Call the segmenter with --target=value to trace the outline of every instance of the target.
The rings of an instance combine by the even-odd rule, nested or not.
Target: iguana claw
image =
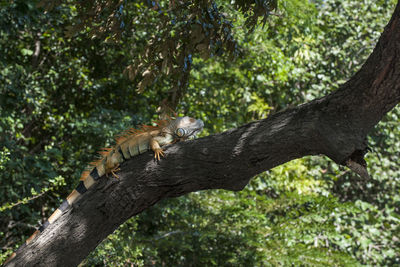
[[[120,171],[120,168],[118,164],[115,168],[110,171],[113,176],[117,179],[119,179],[119,176],[114,172]]]
[[[158,149],[157,149],[153,152],[155,152],[154,158],[158,160],[159,162],[160,158],[160,154],[163,158],[165,155],[162,149],[160,148]]]

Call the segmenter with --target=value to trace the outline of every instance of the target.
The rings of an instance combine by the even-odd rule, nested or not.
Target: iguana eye
[[[176,130],[176,134],[178,137],[182,137],[185,136],[186,132],[185,129],[181,128],[179,128]]]

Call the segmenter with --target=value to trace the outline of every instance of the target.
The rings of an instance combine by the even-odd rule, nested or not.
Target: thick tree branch
[[[232,190],[241,190],[254,175],[294,159],[309,155],[324,154],[337,163],[344,164],[350,160],[357,161],[356,155],[361,155],[358,164],[363,165],[361,152],[366,150],[365,140],[367,133],[380,121],[382,117],[400,101],[400,5],[398,4],[391,20],[381,37],[374,51],[359,72],[337,91],[323,98],[275,114],[264,120],[253,122],[223,133],[169,146],[165,150],[167,155],[160,162],[154,161],[152,153],[146,153],[121,164],[120,180],[103,177],[71,208],[66,211],[61,218],[51,225],[35,240],[19,252],[9,266],[76,266],[108,235],[127,219],[139,213],[163,198],[180,196],[195,191],[216,188]]]

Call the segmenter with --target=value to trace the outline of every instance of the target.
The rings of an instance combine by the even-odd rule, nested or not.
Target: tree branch
[[[366,149],[365,139],[368,132],[380,121],[382,117],[400,101],[400,5],[397,4],[396,10],[373,52],[360,71],[337,91],[320,99],[274,114],[265,120],[255,121],[228,131],[196,140],[175,144],[165,148],[166,156],[159,162],[155,161],[151,153],[146,153],[124,162],[121,166],[120,179],[103,177],[78,201],[33,241],[20,251],[17,255],[7,266],[74,266],[78,264],[108,235],[127,219],[139,213],[164,198],[180,196],[195,191],[220,188],[231,190],[241,190],[254,175],[294,159],[309,155],[325,154],[338,164],[345,164],[350,160],[354,161],[354,155]]]

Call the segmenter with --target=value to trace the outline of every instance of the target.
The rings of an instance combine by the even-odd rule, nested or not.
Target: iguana
[[[124,132],[116,138],[116,145],[111,148],[104,148],[100,153],[102,157],[98,160],[91,163],[87,170],[82,173],[79,184],[45,222],[18,249],[3,263],[6,264],[16,256],[16,253],[28,244],[40,233],[44,231],[46,227],[56,221],[69,206],[70,206],[95,183],[98,179],[104,175],[112,174],[114,177],[119,178],[115,172],[119,170],[119,164],[126,160],[149,150],[153,150],[155,159],[160,161],[160,156],[165,156],[161,146],[174,143],[183,140],[194,137],[203,129],[204,125],[202,120],[191,118],[186,116],[173,119],[161,120],[157,122],[157,126],[143,126],[138,130],[132,128]]]

